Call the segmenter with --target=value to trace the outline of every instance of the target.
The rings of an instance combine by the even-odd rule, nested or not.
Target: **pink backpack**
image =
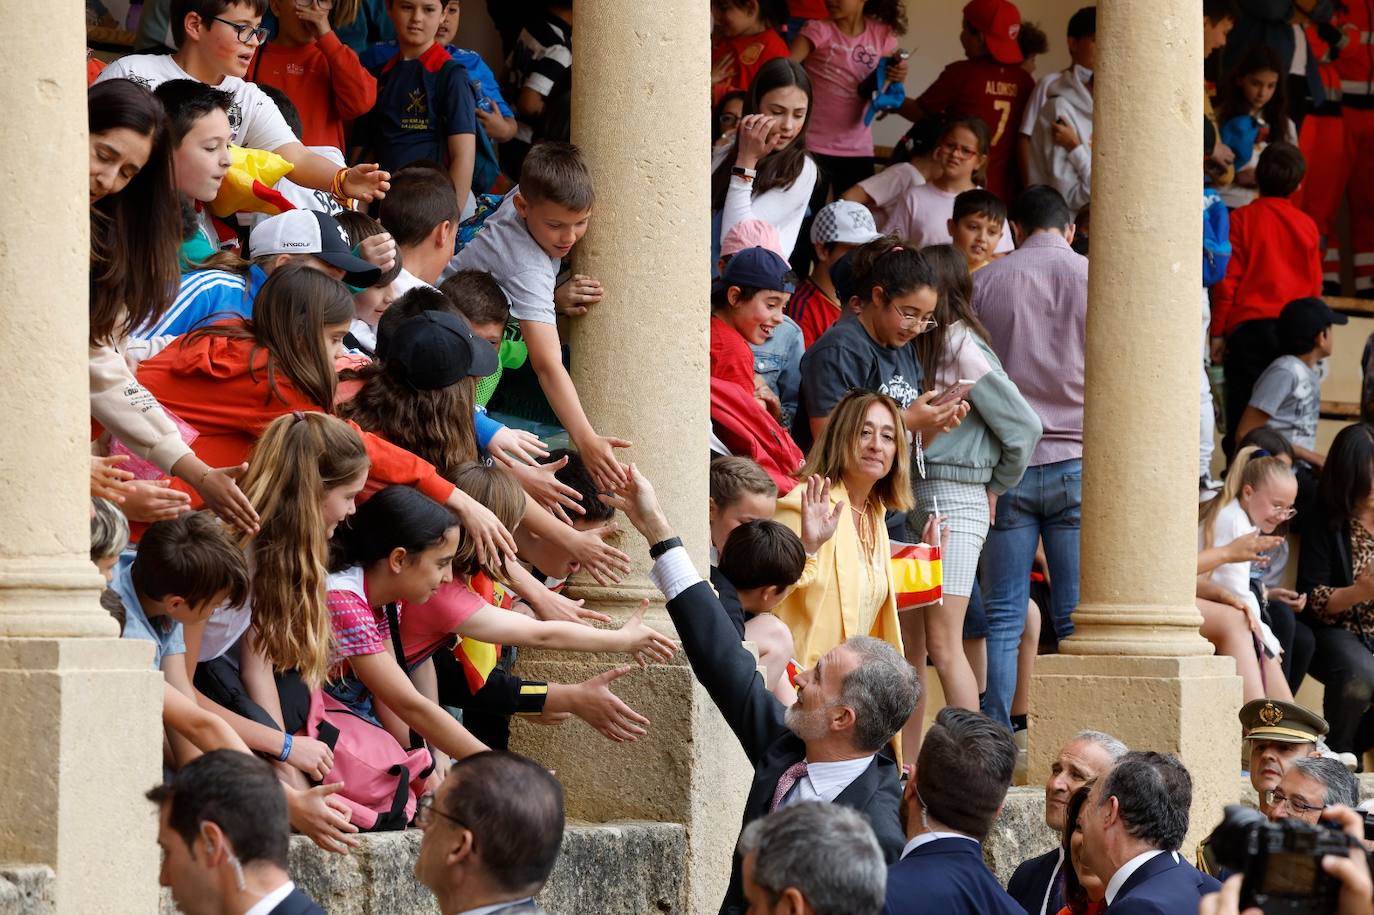
[[[385,729],[362,717],[323,689],[312,690],[309,711],[303,733],[329,745],[334,752],[334,765],[322,782],[326,784],[341,783],[345,787],[336,795],[352,808],[351,822],[361,831],[392,831],[405,829],[416,813],[417,799],[434,764],[430,752],[412,732],[412,739],[419,747],[407,750]],[[387,608],[393,640],[399,642],[399,628],[394,605]]]

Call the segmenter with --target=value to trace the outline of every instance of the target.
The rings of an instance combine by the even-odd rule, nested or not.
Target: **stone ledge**
[[[643,915],[647,913],[685,913],[686,832],[682,825],[639,822],[592,824],[569,822],[556,868],[539,900],[554,915],[593,913],[600,915]],[[415,829],[404,831],[362,836],[362,846],[346,857],[323,852],[302,836],[293,837],[290,852],[291,870],[296,881],[331,915],[440,915],[432,896],[412,875],[422,832]],[[164,890],[161,915],[175,915],[178,911]],[[12,915],[49,915],[50,910],[15,909]],[[11,911],[0,907],[0,915],[11,915]]]
[[[56,911],[54,897],[55,874],[51,868],[44,866],[8,866],[0,866],[0,915],[53,915]]]

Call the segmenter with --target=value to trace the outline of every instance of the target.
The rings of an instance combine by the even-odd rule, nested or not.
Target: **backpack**
[[[348,804],[352,811],[351,822],[364,832],[404,830],[415,816],[418,798],[433,767],[432,757],[423,743],[405,750],[387,730],[364,717],[320,687],[311,691],[310,705],[305,726],[300,733],[320,740],[330,746],[334,754],[334,765],[323,780],[324,784],[340,783],[344,786],[337,796]],[[386,609],[397,658],[404,658],[400,643],[398,619],[395,605],[391,603]]]
[[[479,121],[475,120],[475,154],[471,190],[475,196],[486,195],[502,176],[494,145]],[[440,69],[436,82],[435,108],[439,111],[445,111],[445,88],[447,84],[447,75],[452,67],[461,66],[450,58]],[[484,101],[480,81],[471,79],[466,82],[473,95],[475,108]]]

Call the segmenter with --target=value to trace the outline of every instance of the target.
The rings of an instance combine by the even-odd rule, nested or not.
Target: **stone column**
[[[577,9],[572,133],[595,177],[598,195],[588,233],[576,251],[577,269],[603,280],[607,297],[572,325],[572,375],[583,404],[597,431],[630,439],[635,446],[623,454],[653,481],[667,514],[702,570],[706,571],[709,407],[708,383],[709,137],[701,87],[709,83],[708,3],[704,0],[649,4],[636,0],[601,0]],[[733,736],[681,658],[619,681],[618,692],[653,722],[649,736],[635,744],[617,747],[575,720],[557,730],[527,726],[517,729],[518,744],[557,771],[567,790],[569,816],[594,821],[643,818],[688,826],[686,912],[714,911],[724,894],[739,819],[752,773]],[[633,558],[636,570],[619,587],[605,588],[581,581],[575,595],[621,618],[645,597],[660,607],[650,617],[656,628],[672,629],[648,576],[647,544],[630,528],[621,532],[616,544]],[[578,682],[623,658],[531,655],[521,670],[562,682]]]
[[[1235,800],[1241,692],[1231,659],[1213,656],[1212,646],[1198,634],[1201,619],[1194,603],[1197,507],[1198,362],[1200,353],[1201,5],[1197,0],[1169,0],[1148,4],[1122,0],[1101,0],[1099,14],[1093,149],[1092,244],[1088,310],[1081,559],[1081,604],[1074,614],[1075,634],[1061,645],[1061,655],[1039,659],[1033,691],[1030,739],[1031,781],[1043,780],[1053,755],[1072,732],[1088,726],[1114,733],[1134,748],[1179,753],[1195,779],[1192,842],[1219,821],[1221,805]]]
[[[89,913],[152,912],[157,904],[156,817],[140,794],[159,779],[161,678],[151,667],[150,646],[118,640],[118,627],[97,602],[103,582],[89,560],[87,326],[88,198],[83,15],[77,6],[50,7],[36,0],[16,0],[0,21],[0,106],[8,113],[0,138],[0,160],[34,165],[44,178],[12,181],[6,193],[9,218],[0,227],[0,347],[8,356],[0,362],[0,549],[0,782],[0,863],[53,867],[57,911]]]

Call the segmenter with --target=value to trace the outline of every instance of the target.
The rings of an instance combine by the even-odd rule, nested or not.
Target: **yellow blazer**
[[[815,560],[808,562],[800,582],[772,612],[789,626],[795,643],[795,657],[804,667],[811,668],[821,656],[851,636],[870,635],[888,642],[901,654],[903,649],[895,601],[895,587],[890,560],[883,563],[887,579],[887,596],[869,627],[863,629],[859,577],[862,573],[862,547],[847,506],[834,537],[819,547]],[[802,483],[778,502],[775,520],[800,534]],[[890,557],[890,542],[885,524],[879,519],[876,529],[879,556]],[[844,485],[832,484],[831,503],[848,499]]]

